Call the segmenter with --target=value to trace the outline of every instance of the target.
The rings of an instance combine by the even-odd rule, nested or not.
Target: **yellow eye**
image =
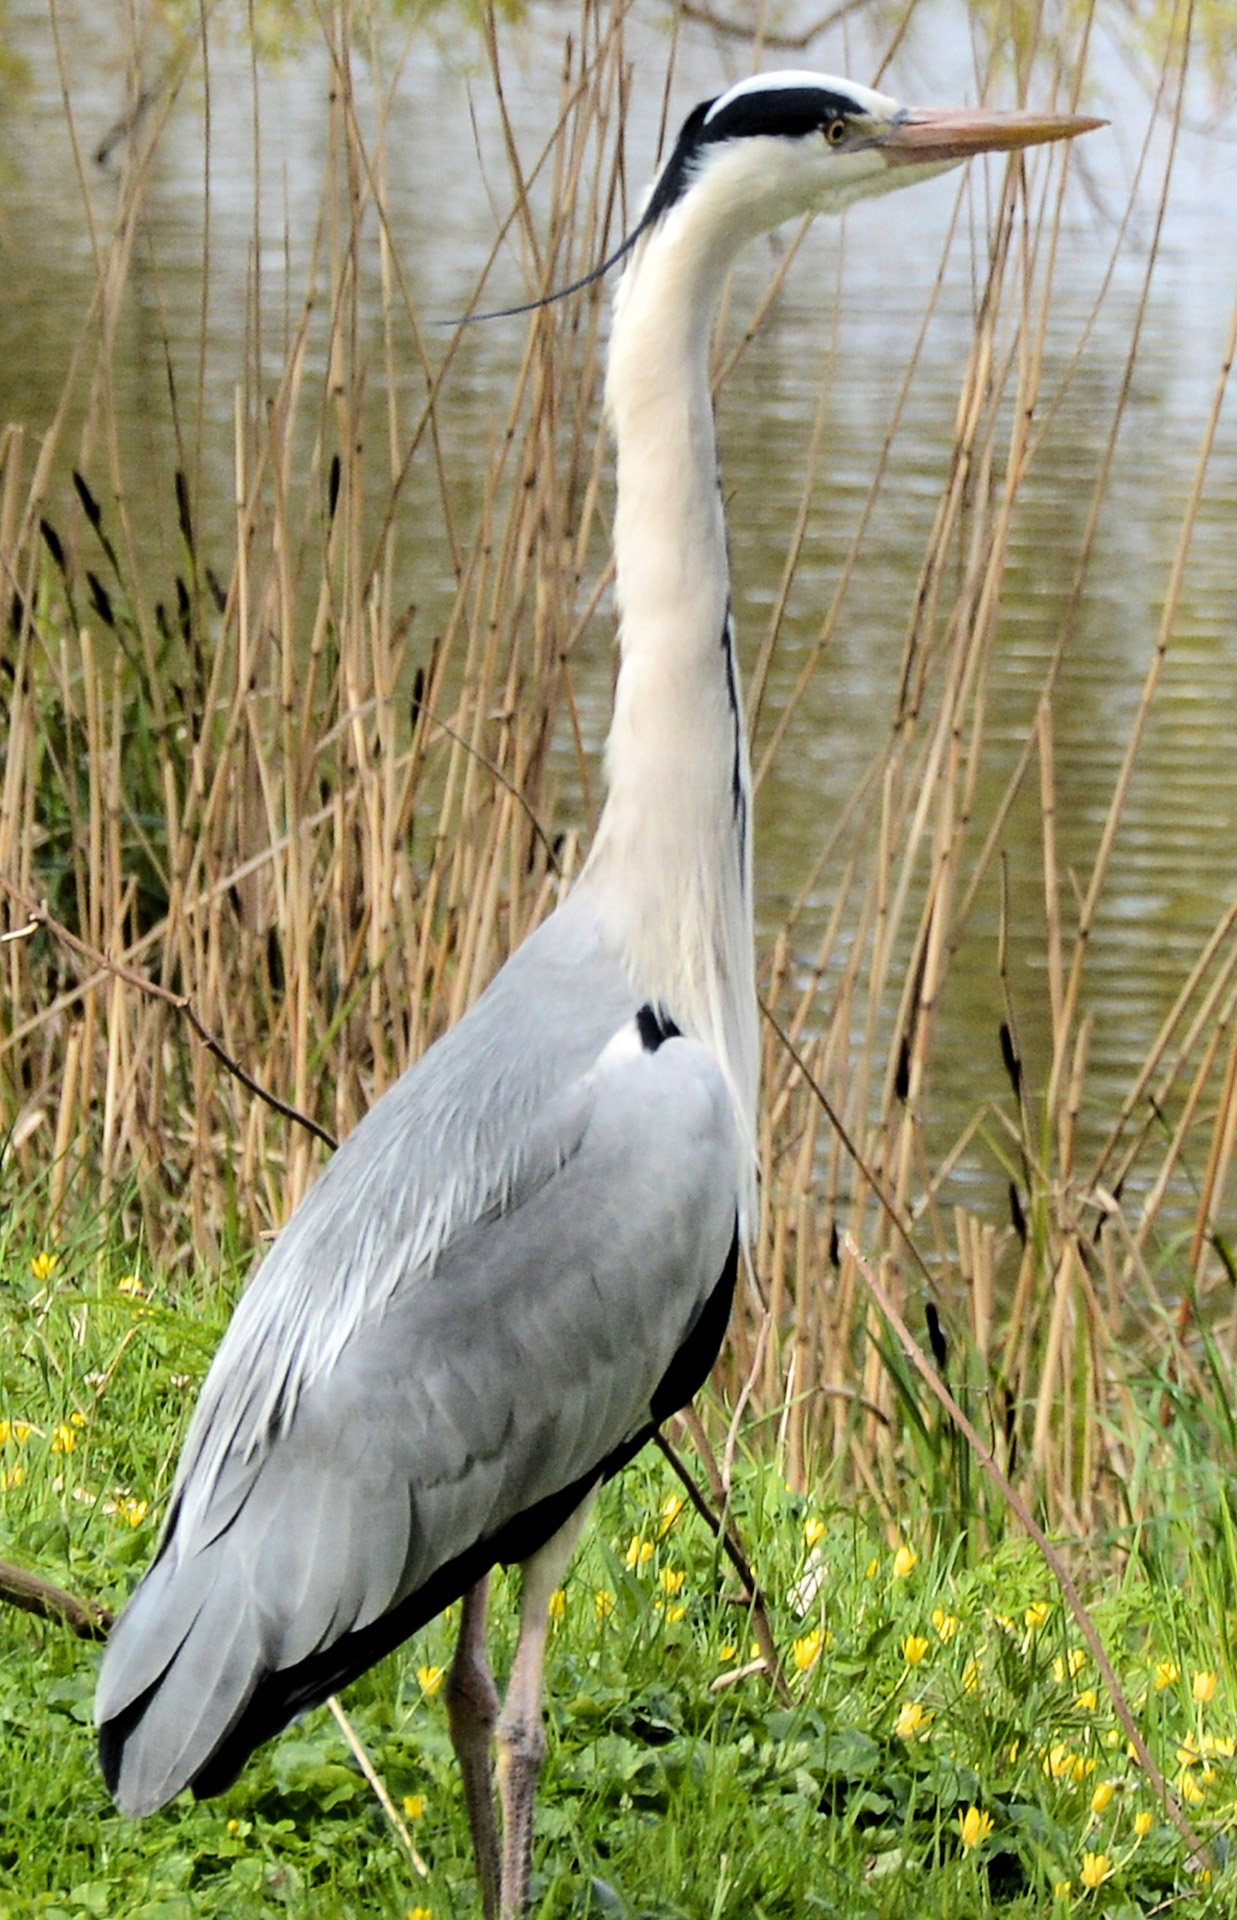
[[[827,141],[834,146],[839,145],[845,138],[848,130],[846,121],[840,117],[830,122],[825,130]]]

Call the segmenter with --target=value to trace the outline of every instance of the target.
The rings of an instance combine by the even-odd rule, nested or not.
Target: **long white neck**
[[[609,793],[582,883],[595,889],[637,990],[716,1054],[731,1088],[742,1147],[740,1188],[748,1221],[753,1204],[758,1056],[750,870],[750,771],[734,655],[727,548],[709,378],[709,346],[721,286],[742,234],[727,246],[711,209],[689,196],[642,241],[618,291],[607,373],[607,404],[617,443],[616,587],[619,610],[620,667],[606,757]]]

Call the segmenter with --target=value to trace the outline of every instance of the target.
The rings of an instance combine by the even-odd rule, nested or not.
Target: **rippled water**
[[[773,695],[790,684],[831,597],[903,379],[956,200],[946,180],[888,200],[810,237],[766,334],[736,373],[720,409],[741,634],[760,636],[782,566],[822,381],[830,380],[826,463],[786,625]],[[1129,409],[1056,718],[1062,868],[1086,876],[1150,653],[1237,279],[1237,147],[1218,136],[1183,136]],[[1237,785],[1231,745],[1237,654],[1237,444],[1226,420],[1217,443],[1164,682],[1139,763],[1094,946],[1087,998],[1096,1011],[1091,1091],[1098,1114],[1116,1106],[1183,974],[1237,880]],[[209,88],[191,80],[161,143],[118,351],[127,481],[138,526],[175,561],[174,523],[167,498],[144,495],[145,475],[171,473],[164,328],[187,394],[193,391],[202,316],[203,115],[210,114],[211,272],[206,301],[207,492],[227,538],[233,406],[250,269],[255,191],[248,54],[222,35],[212,53]],[[760,799],[759,902],[768,927],[799,892],[824,833],[884,734],[915,577],[943,475],[972,320],[972,265],[964,221],[830,663]],[[22,418],[36,435],[53,414],[95,280],[85,200],[106,222],[116,178],[89,158],[124,103],[124,43],[111,10],[85,1],[59,14],[84,165],[85,194],[67,141],[48,14],[29,0],[9,10],[7,33],[31,77],[0,134],[7,297],[0,306],[0,420]],[[1147,191],[1063,414],[1050,435],[1018,512],[991,700],[992,744],[981,802],[990,805],[1025,736],[1057,627],[1128,347],[1155,209]],[[426,312],[452,312],[490,245],[495,221],[470,122],[467,55],[440,36],[416,43],[398,94],[391,135],[395,237]],[[1149,108],[1126,59],[1097,41],[1092,101],[1115,125],[1090,141],[1069,202],[1048,362],[1071,352],[1113,243]],[[262,181],[268,294],[291,256],[295,286],[311,241],[328,136],[326,55],[311,45],[262,76]],[[995,885],[986,889],[950,984],[934,1096],[945,1127],[1000,1087]],[[908,97],[947,99],[972,93],[972,60],[961,10],[941,0],[923,18],[885,84]],[[463,459],[484,449],[523,344],[515,322],[474,334],[454,392]],[[507,98],[517,133],[532,148],[556,92],[566,13],[544,5],[511,43]],[[668,40],[649,19],[631,29],[635,71],[629,153],[651,168]],[[408,554],[427,627],[453,588],[431,493],[419,498],[408,500]],[[741,50],[720,51],[703,29],[683,29],[674,92],[675,113],[740,73]],[[1014,946],[1014,987],[1033,1076],[1045,1070],[1045,987],[1030,948]],[[1034,807],[1016,810],[1006,840],[1015,902],[1035,912],[1040,869]],[[500,179],[501,141],[485,83],[471,89],[481,155]],[[868,74],[872,55],[835,37],[813,48],[813,64]],[[758,251],[744,266],[738,304],[760,286],[769,258]],[[498,297],[523,293],[514,259],[492,284]],[[609,683],[609,661],[598,658],[594,708],[599,728]],[[276,366],[283,346],[268,301],[267,358]]]

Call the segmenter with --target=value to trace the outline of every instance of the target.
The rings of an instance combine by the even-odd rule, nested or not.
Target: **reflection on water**
[[[765,724],[819,633],[895,407],[955,204],[952,184],[936,181],[810,236],[765,334],[736,370],[720,406],[741,634],[754,646],[765,630],[796,511],[823,381],[829,404],[820,482],[776,660]],[[1145,673],[1237,278],[1237,149],[1184,137],[1129,406],[1055,717],[1061,870],[1084,884]],[[1112,1111],[1237,876],[1237,786],[1231,744],[1237,650],[1237,447],[1222,428],[1191,556],[1176,633],[1119,839],[1089,968],[1095,1120]],[[206,313],[204,493],[220,554],[227,551],[233,408],[252,303],[254,178],[251,73],[244,47],[223,40],[213,50],[208,86],[191,79],[160,144],[117,352],[126,484],[139,534],[175,558],[168,354],[184,406],[193,393]],[[973,262],[964,218],[858,569],[822,674],[759,798],[759,892],[761,923],[772,928],[799,893],[830,824],[884,736],[920,557],[936,510],[972,322]],[[110,10],[86,0],[62,20],[84,174],[67,139],[48,21],[40,0],[8,13],[11,41],[30,66],[32,85],[3,132],[5,300],[0,306],[0,415],[41,431],[55,410],[95,283],[87,203],[105,227],[118,181],[88,157],[124,103],[124,50]],[[1020,502],[990,698],[991,744],[979,800],[986,819],[1023,745],[1064,611],[1131,338],[1153,208],[1148,204]],[[470,91],[464,62],[427,38],[413,46],[391,123],[392,214],[398,248],[424,313],[451,313],[491,245],[495,217],[481,158],[501,178],[501,139],[485,85]],[[328,135],[326,55],[314,46],[261,77],[264,367],[279,367],[291,318],[281,308],[285,269],[299,289],[314,238]],[[1053,392],[1097,292],[1148,111],[1122,62],[1099,51],[1094,100],[1117,124],[1089,143],[1065,228],[1046,386]],[[942,1132],[957,1128],[985,1094],[1001,1091],[995,868],[950,977],[932,1096]],[[481,462],[522,352],[521,322],[501,322],[470,335],[450,392],[458,460]],[[562,19],[537,9],[510,57],[508,104],[518,136],[534,150],[557,92]],[[886,84],[912,97],[967,94],[971,63],[962,18],[943,1]],[[406,500],[406,563],[426,634],[453,591],[435,483],[414,473]],[[647,173],[655,147],[667,42],[648,24],[634,28],[630,155]],[[1030,791],[1011,813],[1005,840],[1015,925],[1043,920],[1036,795]],[[1046,1069],[1046,990],[1034,942],[1014,941],[1011,982],[1033,1083]],[[684,32],[674,93],[676,111],[737,75],[705,34]],[[595,740],[603,729],[611,666],[600,642],[584,714]],[[869,73],[871,56],[829,40],[813,49],[816,64]],[[770,263],[767,246],[743,264],[736,310],[754,300]],[[490,283],[498,299],[523,293],[514,259]],[[208,180],[210,268],[204,303],[201,265]],[[421,377],[410,354],[400,376],[415,398]]]

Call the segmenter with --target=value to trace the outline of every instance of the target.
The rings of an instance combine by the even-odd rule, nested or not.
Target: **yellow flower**
[[[659,1576],[659,1582],[666,1594],[672,1596],[678,1593],[685,1581],[685,1571],[663,1568]]]
[[[1089,1688],[1082,1691],[1077,1697],[1074,1703],[1075,1707],[1084,1711],[1095,1711],[1098,1704],[1098,1697],[1095,1688]]]
[[[126,1499],[120,1503],[120,1511],[132,1529],[137,1528],[144,1520],[148,1511],[148,1502],[144,1500]]]
[[[1088,1851],[1084,1853],[1081,1868],[1081,1878],[1084,1888],[1091,1890],[1098,1888],[1109,1877],[1113,1870],[1113,1862],[1107,1854]]]
[[[965,1692],[972,1693],[979,1689],[981,1682],[981,1667],[978,1659],[972,1658],[968,1662],[962,1673],[962,1685]]]
[[[7,1418],[0,1421],[0,1446],[7,1444],[11,1433],[11,1423]]]
[[[1050,1603],[1042,1599],[1031,1604],[1025,1610],[1024,1617],[1026,1628],[1032,1632],[1038,1632],[1047,1622],[1050,1612]]]
[[[419,1905],[409,1910],[407,1920],[433,1920],[432,1909]]]
[[[670,1531],[683,1511],[686,1503],[684,1497],[672,1494],[667,1497],[662,1507],[659,1528],[660,1535],[664,1536]]]
[[[1205,1798],[1205,1794],[1203,1789],[1198,1783],[1191,1772],[1187,1770],[1181,1775],[1180,1788],[1182,1798],[1194,1804],[1200,1804]]]
[[[424,1797],[420,1793],[405,1795],[402,1802],[404,1815],[409,1820],[415,1822],[420,1820],[424,1817],[425,1809]]]
[[[1012,1765],[1016,1764],[1020,1750],[1020,1740],[1016,1739],[1011,1744],[1008,1754],[1009,1763]]]
[[[879,1568],[879,1558],[873,1557],[867,1564],[865,1571],[866,1577],[870,1579],[875,1578]]]
[[[424,1665],[417,1668],[417,1675],[422,1691],[426,1697],[433,1697],[441,1688],[445,1675],[445,1668],[433,1665]]]
[[[1154,1822],[1154,1816],[1152,1812],[1144,1809],[1139,1811],[1134,1818],[1133,1824],[1135,1833],[1139,1839],[1145,1837],[1152,1829]]]
[[[1193,1700],[1200,1704],[1205,1704],[1213,1700],[1217,1687],[1217,1675],[1211,1671],[1198,1671],[1193,1674],[1192,1687]]]
[[[686,1615],[687,1610],[684,1604],[676,1604],[667,1608],[665,1615],[667,1622],[672,1624],[681,1621]]]
[[[912,1633],[905,1638],[902,1649],[904,1659],[909,1666],[917,1665],[923,1660],[929,1649],[929,1642],[926,1637]]]
[[[1046,1776],[1053,1779],[1060,1779],[1073,1773],[1074,1758],[1065,1743],[1055,1743],[1044,1758],[1043,1769]]]
[[[51,1447],[52,1454],[64,1454],[74,1451],[76,1444],[76,1434],[72,1428],[66,1424],[61,1424],[56,1428]]]
[[[19,1446],[24,1445],[33,1428],[29,1423],[19,1420],[13,1422],[12,1435]]]
[[[558,1622],[564,1617],[566,1603],[564,1589],[558,1588],[551,1593],[548,1604],[548,1614],[551,1620]]]
[[[1080,1755],[1073,1759],[1070,1771],[1074,1785],[1081,1785],[1087,1777],[1096,1770],[1098,1762],[1094,1757],[1085,1758]]]
[[[227,1833],[234,1836],[238,1834],[240,1830],[240,1821],[236,1818],[230,1818],[227,1823]]]
[[[754,1660],[760,1659],[763,1657],[761,1648],[759,1642],[753,1640],[750,1645],[749,1650],[749,1659]]]
[[[948,1644],[955,1636],[958,1630],[959,1622],[957,1617],[946,1612],[939,1606],[932,1611],[931,1622],[942,1643]]]
[[[1201,1748],[1204,1753],[1232,1759],[1237,1752],[1237,1743],[1232,1736],[1220,1736],[1204,1733],[1201,1742]]]
[[[1092,1813],[1099,1816],[1106,1810],[1112,1799],[1114,1791],[1114,1783],[1105,1780],[1098,1783],[1093,1792],[1090,1803]]]
[[[59,1263],[59,1256],[43,1250],[31,1260],[31,1271],[36,1280],[43,1282],[49,1279],[54,1272]]]
[[[893,1576],[900,1579],[908,1577],[918,1563],[918,1554],[913,1548],[904,1544],[898,1548],[894,1556],[893,1565]]]
[[[793,1654],[796,1665],[800,1671],[808,1672],[818,1659],[823,1645],[823,1633],[821,1629],[816,1629],[806,1635],[796,1639],[793,1644]]]
[[[736,1644],[727,1642],[720,1649],[720,1658],[724,1661],[732,1661],[736,1658],[738,1650]]]
[[[16,1465],[12,1468],[0,1471],[0,1492],[6,1492],[21,1486],[24,1478],[24,1468],[20,1465]]]
[[[1072,1882],[1067,1879],[1054,1883],[1053,1891],[1055,1899],[1064,1900],[1069,1900],[1072,1889]]]
[[[1153,1673],[1153,1683],[1155,1690],[1162,1691],[1174,1684],[1180,1676],[1179,1666],[1171,1660],[1163,1660],[1155,1663]]]
[[[1064,1656],[1059,1655],[1054,1658],[1053,1667],[1054,1678],[1063,1685],[1067,1679],[1073,1680],[1080,1673],[1086,1662],[1086,1651],[1081,1648],[1073,1648]]]
[[[84,1428],[87,1423],[86,1416],[79,1411],[75,1410],[70,1414],[70,1423],[75,1427],[79,1429]]]
[[[595,1608],[598,1621],[605,1621],[613,1611],[615,1604],[614,1594],[607,1589],[598,1589],[595,1593]]]
[[[963,1851],[970,1851],[986,1839],[993,1829],[993,1821],[991,1815],[971,1805],[964,1814],[959,1814],[959,1821]]]
[[[934,1716],[918,1701],[905,1701],[900,1709],[894,1728],[895,1734],[900,1738],[908,1741],[926,1732],[930,1726]]]
[[[626,1552],[626,1564],[629,1569],[639,1570],[644,1567],[654,1554],[654,1547],[652,1542],[644,1540],[638,1535],[633,1535]]]
[[[826,1531],[825,1523],[819,1517],[810,1517],[804,1522],[803,1529],[804,1538],[809,1550],[817,1547],[824,1538]]]
[[[130,1274],[121,1278],[117,1285],[118,1292],[128,1296],[141,1297],[145,1295],[146,1290],[136,1274]]]

